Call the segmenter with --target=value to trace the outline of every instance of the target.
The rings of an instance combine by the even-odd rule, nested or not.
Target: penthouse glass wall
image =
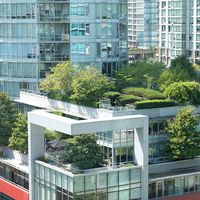
[[[135,200],[139,200],[141,196],[141,172],[139,167],[128,167],[121,169],[115,169],[103,171],[93,171],[93,173],[81,174],[76,175],[71,173],[72,172],[62,170],[48,164],[36,160],[35,188],[36,186],[36,198],[42,200],[100,200]]]

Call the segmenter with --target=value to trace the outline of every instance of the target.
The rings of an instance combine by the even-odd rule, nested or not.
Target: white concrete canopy
[[[134,146],[135,155],[136,163],[142,167],[141,178],[141,200],[148,200],[148,121],[148,117],[143,115],[135,115],[129,116],[115,117],[108,119],[98,119],[76,120],[56,115],[47,111],[41,110],[36,110],[28,113],[28,121],[29,143],[29,162],[30,172],[29,176],[30,200],[35,200],[34,195],[35,195],[34,188],[34,166],[35,160],[43,156],[44,154],[44,127],[51,130],[58,131],[70,135],[74,135],[92,133],[108,131],[112,131],[130,129],[135,129]]]

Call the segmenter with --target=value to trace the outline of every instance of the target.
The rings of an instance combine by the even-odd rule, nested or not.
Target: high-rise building
[[[104,2],[95,0],[79,0],[75,1],[63,0],[58,1],[50,0],[0,0],[0,90],[14,97],[19,95],[20,89],[37,90],[39,81],[44,77],[49,68],[62,61],[71,60],[73,64],[83,66],[95,66],[101,71],[111,76],[115,70],[126,64],[128,59],[127,42],[127,0],[112,0]]]
[[[159,4],[158,0],[128,0],[128,33],[129,47],[134,48],[148,48],[157,47],[158,45],[158,40],[159,20]]]
[[[200,47],[200,0],[179,0],[175,1],[171,0],[160,0],[160,25],[159,30],[160,34],[159,41],[159,57],[161,61],[167,65],[170,65],[171,60],[175,58],[176,56],[185,54],[193,63],[199,63]]]

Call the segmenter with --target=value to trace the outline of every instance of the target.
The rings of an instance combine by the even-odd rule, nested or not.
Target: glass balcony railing
[[[54,15],[56,14],[50,14],[40,13],[39,17],[39,21],[43,22],[44,21],[64,21],[69,20],[69,17],[70,15],[66,13],[67,14]]]
[[[61,3],[68,3],[71,1],[69,0],[38,0],[39,3],[54,3],[52,2]]]
[[[39,34],[38,36],[38,40],[41,41],[52,41],[50,42],[55,41],[53,42],[64,41],[62,42],[66,41],[69,41],[70,39],[69,34],[57,33],[53,34]]]
[[[62,61],[69,60],[69,53],[65,52],[67,53],[40,53],[40,55],[39,60],[42,61]]]

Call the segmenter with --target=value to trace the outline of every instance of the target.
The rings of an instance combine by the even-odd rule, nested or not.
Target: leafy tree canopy
[[[100,165],[103,161],[103,154],[102,149],[97,143],[97,137],[93,134],[87,134],[83,135],[79,135],[74,137],[75,138],[68,139],[68,143],[65,149],[65,152],[63,157],[66,162],[73,163],[75,164],[82,169],[85,169],[99,167]]]
[[[64,62],[66,63],[61,63],[51,69],[50,74],[48,74],[44,80],[40,83],[40,88],[42,91],[49,92],[47,93],[51,96],[49,97],[60,99],[67,99],[71,93],[71,86],[72,82],[73,74],[72,64],[69,62]]]
[[[60,139],[66,139],[70,137],[69,135],[61,133],[62,132],[55,131],[51,131],[46,129],[45,132],[45,136],[46,142],[48,142],[55,139],[59,140]]]
[[[72,93],[71,100],[76,101],[74,102],[79,103],[87,105],[91,102],[94,101],[98,101],[100,97],[102,97],[104,93],[110,91],[113,87],[113,86],[112,82],[110,82],[107,76],[100,73],[97,69],[93,68],[88,68],[90,69],[79,69],[76,74],[72,82]]]
[[[0,93],[0,145],[8,145],[8,141],[11,135],[12,127],[16,117],[17,113],[15,105],[12,103],[7,95],[3,93]]]
[[[200,84],[196,82],[175,82],[165,89],[164,93],[167,98],[174,100],[180,104],[188,103],[190,104],[199,105],[200,103]]]
[[[197,79],[196,73],[193,66],[185,56],[178,56],[178,57],[171,61],[171,63],[170,68],[169,68],[161,74],[159,79],[158,82],[161,91],[164,91],[166,87],[175,82],[193,81],[193,80]]]
[[[184,108],[178,113],[174,119],[170,121],[166,129],[166,130],[169,135],[169,139],[167,145],[167,149],[169,153],[169,156],[174,160],[178,160],[190,158],[194,158],[200,154],[200,133],[197,129],[197,127],[199,123],[198,121],[198,117],[194,115],[192,115],[192,111],[190,108],[186,107],[187,108]]]
[[[116,87],[120,92],[123,88],[131,86],[142,87],[146,87],[153,88],[153,89],[157,88],[157,81],[160,75],[165,69],[164,65],[162,63],[158,62],[150,62],[141,61],[134,63],[128,67],[122,69],[116,72],[115,79],[116,79],[115,83]]]
[[[9,147],[19,151],[23,153],[27,153],[28,151],[28,132],[27,115],[25,114],[18,114],[16,121],[14,123],[12,130],[12,134],[9,140]]]

